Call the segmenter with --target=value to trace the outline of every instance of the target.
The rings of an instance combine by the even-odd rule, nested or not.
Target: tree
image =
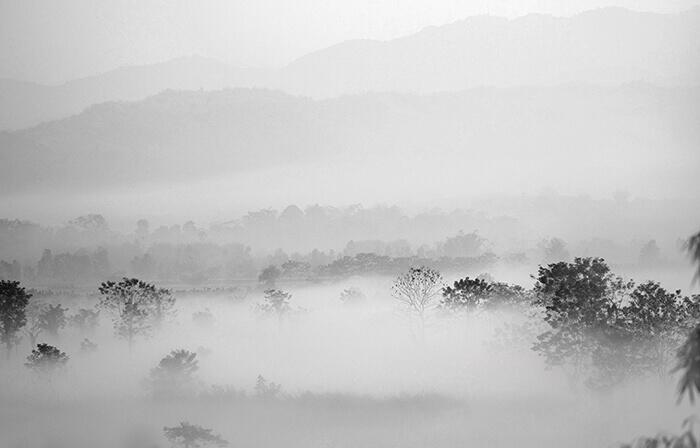
[[[269,289],[264,292],[264,299],[263,303],[257,305],[257,309],[261,314],[271,316],[277,317],[278,321],[282,321],[284,317],[291,313],[293,309],[290,304],[292,296],[290,293],[280,290],[274,289]]]
[[[85,354],[96,352],[98,347],[97,344],[93,342],[87,338],[84,338],[80,345],[80,351],[83,353],[87,353]]]
[[[192,319],[194,323],[198,326],[202,328],[211,328],[214,324],[215,320],[214,316],[208,308],[206,308],[203,310],[192,313]]]
[[[277,398],[281,390],[281,385],[273,382],[268,382],[262,375],[258,375],[256,382],[255,391],[256,395],[260,398],[266,399],[270,399]]]
[[[90,309],[80,308],[76,314],[72,315],[69,319],[69,323],[79,329],[81,333],[92,334],[99,324],[99,311]]]
[[[422,266],[420,267],[412,267],[405,273],[398,276],[394,282],[392,289],[392,294],[397,301],[410,313],[418,317],[421,335],[424,336],[426,316],[435,306],[435,299],[439,295],[443,282],[442,276],[438,271],[428,267]]]
[[[28,305],[26,308],[26,315],[27,321],[23,330],[25,334],[29,337],[30,343],[30,347],[33,347],[37,345],[37,340],[43,330],[40,325],[39,317],[42,311],[44,305],[36,300],[30,300]]]
[[[552,263],[565,261],[569,261],[569,254],[566,248],[566,243],[562,240],[558,238],[551,238],[553,239],[542,241],[539,245],[544,254],[544,261],[547,263]]]
[[[132,347],[134,338],[139,335],[148,336],[155,326],[157,329],[166,317],[174,313],[173,309],[175,300],[167,289],[157,288],[154,284],[149,284],[134,278],[124,278],[119,282],[108,282],[102,283],[99,289],[101,296],[99,306],[112,312],[115,332],[120,337],[127,339],[130,348]]]
[[[699,232],[689,238],[685,245],[685,247],[690,257],[692,262],[697,265],[696,267],[696,271],[693,278],[694,281],[700,281],[700,232]]]
[[[181,422],[179,426],[163,428],[165,436],[172,445],[176,447],[189,448],[196,448],[212,446],[223,447],[228,445],[228,442],[219,436],[214,434],[212,429],[206,429],[200,426],[191,424],[187,422]]]
[[[537,281],[534,290],[537,297],[536,304],[543,308],[545,315],[544,320],[551,328],[538,336],[538,341],[532,349],[544,356],[549,365],[561,365],[566,361],[572,361],[577,371],[585,365],[596,345],[592,337],[594,333],[600,335],[601,331],[607,329],[610,320],[615,319],[619,307],[609,292],[613,276],[604,260],[599,258],[576,258],[573,263],[560,262],[539,267]]]
[[[677,351],[677,363],[673,372],[681,371],[681,376],[678,386],[678,402],[682,401],[684,395],[687,393],[691,403],[694,403],[695,397],[695,392],[700,392],[700,325],[697,325],[689,334],[684,342]]]
[[[352,306],[357,305],[363,303],[366,299],[365,295],[359,288],[355,287],[351,287],[342,291],[339,298],[341,302],[345,305]]]
[[[650,240],[641,248],[639,258],[639,264],[644,267],[653,267],[659,264],[661,260],[661,255],[660,250],[655,240]]]
[[[63,367],[68,362],[69,358],[65,353],[61,351],[56,347],[43,343],[39,343],[37,348],[32,350],[31,354],[27,358],[26,367],[36,372],[44,374],[49,374],[59,368]]]
[[[25,310],[32,295],[27,293],[18,281],[8,281],[2,280],[0,283],[0,342],[6,346],[8,359],[10,356],[11,350],[20,340],[18,334],[20,330],[26,323],[26,314]]]
[[[635,286],[633,282],[614,277],[602,259],[576,259],[571,263],[556,263],[540,268],[535,289],[538,304],[543,307],[548,330],[539,335],[533,349],[545,357],[548,365],[572,365],[577,372],[588,371],[588,386],[607,387],[628,377],[654,372],[665,376],[668,361],[673,349],[681,342],[684,329],[700,317],[700,297],[682,297],[680,291],[668,292],[657,283],[651,281]]]
[[[46,332],[53,337],[57,337],[59,329],[65,328],[66,318],[65,312],[69,311],[60,304],[54,305],[48,304],[41,308],[38,318],[38,327]]]
[[[476,231],[466,234],[461,230],[456,236],[447,238],[441,246],[442,255],[452,258],[471,257],[478,255],[486,241],[485,239],[478,235]]]
[[[172,351],[159,362],[158,366],[152,369],[150,373],[150,384],[154,397],[159,398],[171,398],[188,395],[194,391],[195,383],[195,373],[198,369],[198,363],[196,359],[197,354],[183,349]]]
[[[466,276],[465,278],[454,282],[452,286],[447,286],[442,289],[442,299],[440,305],[441,308],[451,311],[473,311],[484,304],[489,298],[492,287],[489,283],[482,279],[472,279]]]
[[[263,270],[260,274],[258,278],[259,282],[263,284],[266,289],[275,289],[276,280],[282,275],[280,269],[273,265],[270,265]]]

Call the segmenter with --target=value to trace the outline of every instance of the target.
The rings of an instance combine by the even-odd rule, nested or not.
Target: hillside
[[[637,84],[611,88],[585,86],[548,88],[473,89],[459,93],[429,95],[371,94],[316,101],[272,91],[239,89],[208,92],[168,91],[138,102],[107,103],[92,107],[78,115],[22,131],[0,134],[0,190],[6,198],[18,193],[62,190],[87,191],[126,186],[136,189],[140,183],[184,183],[221,178],[233,179],[256,172],[255,184],[243,187],[259,190],[284,188],[285,193],[322,184],[334,192],[356,193],[382,185],[377,197],[392,194],[409,195],[427,190],[447,195],[475,191],[483,192],[533,190],[550,186],[573,192],[579,189],[613,191],[617,188],[658,188],[659,193],[678,193],[691,177],[700,160],[695,143],[700,137],[700,89],[666,89]],[[304,167],[305,176],[299,178],[297,168]]]
[[[615,8],[605,8],[565,18],[542,15],[530,15],[511,20],[496,17],[478,16],[443,26],[427,28],[415,34],[388,41],[357,40],[345,42],[304,56],[285,67],[275,70],[238,69],[213,60],[199,57],[188,57],[157,64],[124,68],[55,86],[47,86],[0,79],[0,130],[18,129],[78,113],[88,106],[108,101],[139,100],[167,89],[184,90],[212,90],[234,87],[265,87],[290,93],[320,98],[368,92],[430,93],[461,90],[477,87],[553,86],[572,83],[603,85],[618,85],[631,82],[643,82],[666,86],[697,86],[700,79],[700,7],[678,14],[644,13]]]

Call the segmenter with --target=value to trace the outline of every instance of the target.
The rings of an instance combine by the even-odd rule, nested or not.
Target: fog
[[[576,386],[560,371],[550,370],[528,349],[533,335],[515,326],[512,334],[506,329],[524,319],[512,311],[498,310],[472,317],[451,318],[431,316],[424,339],[416,336],[406,315],[398,312],[388,292],[392,279],[374,278],[339,284],[292,288],[292,304],[305,310],[285,321],[261,319],[252,306],[263,298],[258,291],[241,301],[219,296],[178,295],[177,315],[152,338],[138,341],[130,352],[125,342],[113,338],[108,317],[103,315],[92,339],[100,347],[96,353],[79,353],[80,333],[68,328],[54,342],[72,355],[68,365],[49,379],[28,374],[16,358],[2,369],[2,417],[0,427],[4,447],[69,447],[95,446],[116,447],[165,446],[159,429],[183,420],[210,426],[235,446],[396,446],[422,446],[427,442],[449,447],[453,443],[531,446],[606,446],[615,441],[626,440],[652,426],[671,426],[689,410],[674,405],[672,380],[644,379],[607,392],[594,393]],[[213,392],[208,396],[154,400],[144,383],[150,371],[171,349],[184,348],[198,353],[197,390],[210,391],[213,385],[230,387],[229,393]],[[254,390],[258,374],[283,386],[280,397],[268,400],[256,396]],[[366,303],[352,308],[339,302],[339,292],[352,284],[366,292]],[[208,309],[214,317],[204,327],[193,322],[192,313]],[[66,299],[70,309],[91,305],[88,299]],[[23,343],[16,351],[21,354],[29,348]]]
[[[0,448],[537,447],[698,448],[697,398],[700,388],[700,6],[699,0],[540,0],[506,1],[407,0],[111,1],[0,1]]]

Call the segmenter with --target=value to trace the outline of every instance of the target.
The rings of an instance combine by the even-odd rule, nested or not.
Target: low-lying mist
[[[26,341],[17,346],[0,369],[0,446],[60,448],[105,447],[146,448],[168,446],[161,429],[185,421],[211,428],[234,446],[266,447],[507,446],[531,447],[552,446],[580,447],[607,446],[653,429],[675,428],[687,409],[675,405],[673,398],[674,381],[668,376],[645,378],[599,392],[585,387],[563,369],[549,368],[531,349],[543,323],[535,318],[536,310],[520,308],[484,310],[466,315],[428,314],[423,333],[415,319],[398,307],[391,294],[391,278],[354,278],[347,282],[288,288],[290,309],[283,319],[261,313],[262,291],[253,291],[244,299],[194,293],[177,295],[176,313],[149,338],[136,338],[131,349],[125,341],[114,337],[109,313],[101,311],[99,326],[87,337],[98,347],[92,351],[80,346],[86,335],[69,325],[56,337],[41,335],[39,339],[61,348],[70,358],[64,368],[47,377],[30,372],[22,364],[30,349]],[[149,378],[161,359],[177,348],[195,352],[198,366],[191,391],[181,395],[155,396]],[[70,313],[95,306],[95,297],[63,299]],[[357,303],[343,303],[338,297],[350,287],[362,291],[365,299]]]

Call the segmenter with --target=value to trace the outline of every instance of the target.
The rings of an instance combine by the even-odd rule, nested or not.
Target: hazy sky
[[[0,0],[0,77],[48,83],[56,83],[109,70],[123,65],[144,64],[195,54],[214,58],[239,66],[280,66],[308,52],[354,38],[388,39],[414,32],[425,26],[445,24],[477,13],[514,17],[533,12],[568,15],[584,10],[607,6],[619,6],[643,11],[675,12],[697,5],[700,0],[472,0],[247,0],[114,0],[106,1],[84,0],[61,1],[55,0]]]

